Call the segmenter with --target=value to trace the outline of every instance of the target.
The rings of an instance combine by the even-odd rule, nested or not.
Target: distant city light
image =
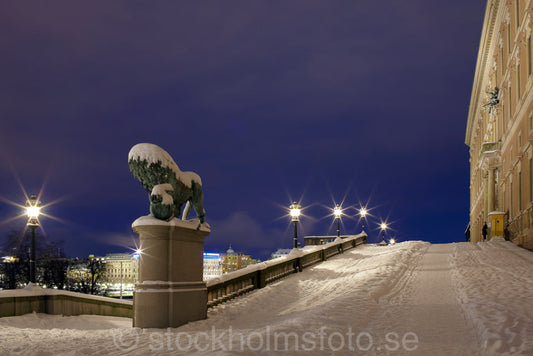
[[[220,254],[218,253],[205,253],[204,251],[203,256],[205,258],[220,258]]]

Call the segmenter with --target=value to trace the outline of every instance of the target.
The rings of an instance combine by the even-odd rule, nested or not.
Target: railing
[[[255,289],[259,289],[280,279],[326,260],[345,251],[366,243],[368,237],[364,232],[358,235],[343,237],[341,241],[337,240],[324,245],[308,246],[300,250],[293,250],[289,255],[264,262],[241,269],[207,281],[208,295],[208,308],[230,300]]]
[[[133,318],[133,301],[120,300],[107,297],[96,296],[62,290],[46,289],[36,286],[31,286],[23,289],[0,291],[0,317],[25,315],[32,312],[56,315],[79,315],[86,314],[125,317]]]

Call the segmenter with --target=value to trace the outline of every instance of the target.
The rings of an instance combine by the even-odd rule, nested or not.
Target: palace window
[[[510,55],[512,47],[511,44],[511,28],[510,21],[507,25],[507,42],[508,52]]]
[[[503,43],[500,49],[500,54],[501,64],[500,66],[501,74],[502,80],[505,73],[505,62],[503,60]]]
[[[519,202],[519,211],[522,211],[522,172],[519,172],[519,190],[519,194],[518,198]]]
[[[531,157],[529,160],[529,189],[530,187],[529,194],[529,201],[533,201],[533,163]]]
[[[527,38],[527,75],[530,76],[531,74],[531,33]]]
[[[517,103],[520,99],[521,95],[521,67],[520,60],[518,57],[517,72]]]
[[[509,123],[511,122],[513,118],[512,115],[512,104],[511,106],[512,100],[512,88],[510,85],[508,88],[508,95],[509,103],[508,101],[509,115]]]
[[[520,0],[516,0],[515,3],[515,8],[516,24],[516,28],[517,30],[520,26]]]

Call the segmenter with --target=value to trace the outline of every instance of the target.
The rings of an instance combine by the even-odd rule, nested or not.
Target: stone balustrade
[[[262,288],[269,284],[287,276],[326,260],[345,251],[366,243],[368,237],[364,232],[360,234],[352,236],[341,236],[341,238],[327,244],[321,245],[308,246],[302,249],[294,249],[286,256],[270,260],[241,269],[207,281],[208,297],[207,307],[212,307],[237,297],[253,290]]]

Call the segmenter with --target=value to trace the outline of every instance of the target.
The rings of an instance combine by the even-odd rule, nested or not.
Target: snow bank
[[[523,249],[501,238],[494,238],[490,241],[475,244],[465,243],[455,244],[454,254],[450,257],[453,268],[453,281],[458,294],[459,301],[468,316],[474,323],[481,346],[484,355],[533,355],[533,253]]]

